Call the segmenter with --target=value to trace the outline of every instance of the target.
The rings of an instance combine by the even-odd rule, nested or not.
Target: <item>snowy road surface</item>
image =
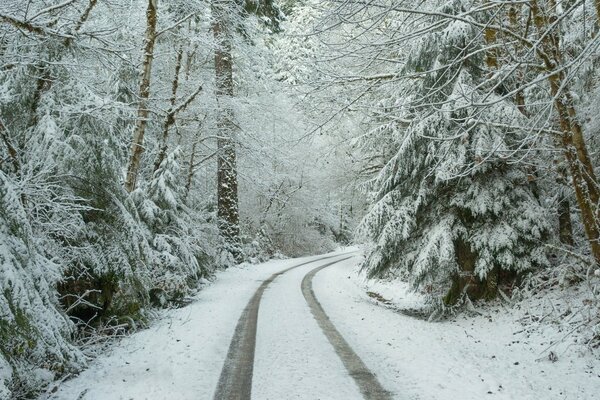
[[[244,399],[252,399],[253,372],[257,329],[260,303],[265,290],[280,276],[294,269],[313,264],[323,264],[309,272],[302,281],[302,292],[310,307],[315,318],[342,361],[350,376],[354,379],[365,399],[370,400],[386,400],[390,398],[386,391],[382,389],[376,378],[347,344],[331,323],[315,297],[312,288],[312,279],[315,273],[322,269],[351,258],[353,256],[327,256],[314,261],[306,261],[274,274],[262,283],[249,302],[238,322],[218,384],[214,399],[219,400],[225,399],[229,400]],[[261,325],[261,331],[272,329],[272,324]],[[296,354],[295,362],[301,361],[302,354]],[[277,302],[279,298],[274,298],[271,302]],[[278,310],[285,314],[287,310]],[[273,340],[281,340],[275,336]],[[284,292],[281,297],[287,297]],[[308,348],[305,352],[312,350]]]
[[[123,340],[108,353],[93,361],[88,370],[61,385],[55,393],[41,397],[53,399],[133,399],[172,400],[231,398],[245,399],[250,391],[252,399],[265,400],[305,399],[309,400],[398,399],[513,399],[517,400],[562,399],[593,400],[600,389],[600,371],[596,362],[589,358],[566,357],[555,363],[540,361],[532,343],[515,343],[515,326],[503,321],[482,326],[466,318],[452,322],[433,324],[403,316],[371,302],[353,273],[359,257],[353,257],[318,271],[318,267],[349,257],[339,252],[333,258],[325,256],[272,262],[256,266],[230,269],[219,274],[216,282],[202,290],[193,304],[183,309],[167,311],[152,327]],[[231,381],[228,377],[231,373],[244,377],[234,384],[245,388],[234,397],[229,397]],[[243,343],[248,332],[256,332],[242,347],[242,369],[236,367],[236,343]],[[251,305],[258,290],[261,295],[259,309]],[[257,319],[250,323],[243,316],[256,313]],[[369,395],[364,386],[379,385]],[[317,308],[310,298],[310,292],[314,292]],[[328,317],[319,316],[319,306]]]
[[[332,261],[332,263],[317,267],[310,272],[303,278],[301,286],[302,292],[305,298],[308,303],[312,313],[319,325],[340,358],[349,374],[354,380],[363,396],[367,400],[386,400],[391,399],[391,394],[383,388],[377,378],[350,346],[331,321],[315,295],[312,282],[317,273],[326,268],[337,263]]]

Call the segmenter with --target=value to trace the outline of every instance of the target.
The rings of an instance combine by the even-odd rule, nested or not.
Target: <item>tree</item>
[[[141,0],[126,4],[88,0],[76,0],[50,3],[45,1],[13,2],[0,12],[0,69],[0,186],[2,209],[10,214],[0,218],[0,246],[5,257],[0,268],[0,337],[0,366],[8,372],[0,374],[0,397],[31,396],[50,379],[82,368],[86,361],[73,340],[86,335],[120,333],[144,324],[147,318],[146,309],[151,296],[160,288],[164,302],[177,301],[188,293],[200,277],[207,276],[215,264],[209,243],[216,242],[207,211],[200,207],[192,211],[179,205],[170,208],[147,181],[139,178],[133,196],[123,188],[122,175],[132,157],[127,150],[137,123],[146,118],[142,146],[153,155],[160,132],[153,129],[164,121],[161,106],[172,102],[160,98],[165,86],[172,85],[171,79],[157,79],[154,99],[147,96],[142,108],[134,86],[140,86],[135,50],[146,27],[128,24],[127,19],[147,16],[153,5]],[[200,90],[195,80],[192,86],[179,91],[181,99],[165,115],[181,117]],[[164,42],[155,43],[166,48],[176,43],[168,32],[184,23],[165,12]],[[157,217],[153,220],[143,218],[136,202],[140,198],[156,203]],[[172,69],[166,56],[152,64],[160,69]],[[165,169],[158,167],[159,177],[178,172],[175,167]],[[141,161],[137,167],[136,178],[148,172]],[[158,111],[139,118],[140,109]]]
[[[511,2],[429,1],[415,8],[407,2],[381,0],[366,3],[361,1],[328,1],[314,32],[319,34],[328,62],[322,62],[321,73],[326,73],[314,90],[337,91],[341,105],[326,122],[341,119],[336,116],[363,112],[365,133],[357,137],[363,155],[364,171],[375,172],[375,178],[364,183],[374,203],[361,228],[371,242],[365,267],[374,275],[397,273],[414,282],[416,288],[430,292],[452,304],[468,283],[484,290],[470,294],[476,299],[507,274],[501,271],[522,271],[544,263],[543,246],[556,240],[573,245],[569,201],[570,191],[561,189],[562,196],[556,197],[564,171],[568,171],[593,259],[598,259],[598,185],[580,113],[584,98],[573,94],[589,91],[593,80],[589,73],[597,59],[597,16],[585,12],[586,1],[563,4],[539,0],[528,5]],[[502,240],[503,245],[485,244],[483,230],[506,225],[515,228],[508,237],[519,238],[523,248]],[[541,203],[559,204],[556,235],[551,237],[550,225],[543,215]],[[473,207],[488,201],[506,202],[507,211],[499,216],[489,204],[478,210]],[[563,152],[564,161],[555,162],[555,153],[545,150],[557,147]],[[526,253],[524,264],[507,262]],[[473,283],[464,277],[476,271]],[[586,79],[588,90],[578,87]]]
[[[214,60],[216,85],[216,96],[219,109],[217,122],[219,130],[218,147],[218,161],[217,184],[218,210],[219,228],[223,237],[232,246],[231,251],[236,252],[235,247],[239,234],[238,183],[237,184],[236,136],[238,129],[234,120],[234,113],[232,107],[232,102],[234,95],[232,42],[231,36],[237,22],[236,17],[239,13],[238,5],[233,2],[226,0],[213,0],[212,4],[213,20],[212,28],[216,44]]]
[[[236,31],[244,29],[242,24],[244,15],[253,14],[266,17],[267,23],[274,28],[278,28],[279,11],[274,5],[272,0],[253,1],[249,0],[241,2],[237,0],[212,0],[211,7],[213,17],[212,30],[215,41],[215,51],[214,58],[216,89],[216,98],[218,106],[217,117],[217,124],[219,131],[218,144],[217,198],[218,208],[219,229],[231,252],[239,259],[239,237],[240,231],[239,220],[237,161],[236,147],[239,128],[235,121],[233,106],[233,101],[235,90],[234,77],[233,36]]]
[[[139,94],[138,117],[133,136],[133,142],[127,172],[125,183],[125,187],[128,192],[132,192],[135,188],[140,167],[141,157],[144,150],[144,137],[149,114],[148,101],[150,94],[150,89],[152,68],[154,57],[154,50],[157,34],[157,23],[158,17],[157,12],[158,0],[148,0],[148,7],[146,13],[146,30],[144,40],[144,49],[143,60],[141,68]]]
[[[395,151],[373,183],[374,205],[363,221],[362,230],[373,243],[364,265],[372,276],[380,276],[389,272],[407,277],[417,289],[428,292],[433,300],[452,306],[466,294],[471,299],[495,297],[499,281],[513,272],[521,273],[545,264],[543,240],[550,230],[542,208],[528,184],[527,174],[513,161],[519,157],[519,147],[523,140],[520,130],[509,127],[522,125],[523,116],[515,105],[479,89],[485,84],[484,64],[495,67],[488,57],[469,56],[480,52],[486,43],[468,23],[454,21],[425,36],[413,53],[408,54],[402,75],[420,75],[399,88],[396,97],[406,99],[407,105],[395,119],[403,122],[386,124],[379,134],[392,136]],[[484,110],[469,106],[487,98],[495,105]],[[454,15],[461,12],[459,3],[442,10],[446,14]]]
[[[560,142],[571,176],[584,227],[590,244],[592,255],[597,263],[600,263],[600,188],[588,150],[582,126],[578,118],[572,94],[566,72],[569,66],[565,61],[561,46],[561,27],[555,23],[558,19],[558,11],[554,0],[544,2],[533,0],[531,4],[531,16],[538,33],[539,41],[541,45],[534,50],[543,64],[550,88],[550,91],[562,133]]]

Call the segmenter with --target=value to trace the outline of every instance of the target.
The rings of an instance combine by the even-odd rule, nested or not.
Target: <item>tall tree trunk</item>
[[[571,206],[568,195],[559,189],[560,190],[557,201],[558,224],[559,232],[559,239],[561,243],[572,247],[574,244],[573,228],[571,216]],[[557,166],[556,169],[556,182],[559,188],[568,185],[568,179],[569,175],[567,168],[562,159],[556,161]],[[559,148],[561,143],[556,143]]]
[[[235,138],[237,131],[237,127],[235,123],[231,101],[234,95],[233,68],[232,47],[230,34],[231,28],[230,14],[236,11],[231,9],[236,6],[233,1],[212,0],[213,24],[212,28],[216,44],[215,54],[216,94],[218,106],[218,127],[219,133],[218,144],[218,158],[217,187],[219,228],[222,235],[233,248],[237,242],[239,233],[238,190],[237,178]]]
[[[169,132],[170,128],[175,122],[175,111],[179,81],[180,71],[182,66],[183,54],[183,49],[180,47],[177,52],[177,56],[175,66],[175,71],[172,86],[172,91],[170,101],[169,109],[167,112],[163,126],[163,131],[159,153],[154,167],[154,171],[158,170],[167,153]]]
[[[566,196],[561,195],[558,200],[558,204],[559,234],[559,238],[562,243],[570,246],[574,246],[574,241],[572,227],[572,222],[570,212],[570,203]]]
[[[157,6],[158,0],[149,0],[146,14],[147,22],[144,45],[144,52],[139,93],[139,97],[138,116],[134,133],[130,157],[125,184],[125,188],[129,193],[135,189],[142,155],[144,150],[143,145],[146,126],[149,112],[148,107],[148,102],[150,91],[151,74],[154,55],[154,49],[156,40],[157,14]]]
[[[185,67],[185,72],[186,80],[187,82],[190,78],[191,71],[198,48],[198,43],[194,41],[193,47],[188,47],[186,56]],[[192,32],[192,23],[191,19],[188,23],[188,28],[189,34],[194,35],[199,35],[198,27],[195,25]]]
[[[526,36],[531,22],[529,17],[525,24],[524,33],[522,33],[520,27],[522,23],[522,18],[521,13],[523,6],[522,4],[513,4],[509,7],[508,18],[510,25],[512,31]],[[524,117],[529,117],[529,116],[525,102],[525,95],[523,90],[518,90],[515,96],[515,103],[518,109]],[[524,70],[519,66],[516,71],[517,81],[517,86],[522,86],[524,79]],[[514,48],[516,53],[520,53],[523,47],[521,43],[515,42]]]
[[[564,69],[560,69],[562,65],[562,57],[559,34],[556,30],[548,32],[552,23],[556,18],[553,12],[553,1],[549,5],[547,10],[540,9],[539,0],[532,0],[530,4],[534,23],[542,40],[542,52],[538,52],[544,62],[546,69],[549,74],[549,82],[562,133],[560,143],[564,153],[571,176],[587,237],[590,244],[592,254],[596,262],[600,264],[600,191],[585,141],[583,130],[577,116]]]
[[[484,39],[487,47],[485,55],[486,64],[489,70],[496,70],[498,67],[498,58],[499,54],[498,49],[496,46],[498,36],[498,32],[494,29],[490,28],[486,28],[484,31]],[[485,0],[484,2],[487,6],[489,4],[489,0]],[[492,75],[491,71],[489,75]]]
[[[195,165],[194,167],[196,153],[197,143],[198,142],[194,142],[192,146],[192,149],[189,162],[188,171],[185,188],[184,200],[187,200],[188,197],[190,192],[193,180]]]
[[[161,144],[154,168],[154,171],[158,170],[167,153],[170,128],[175,124],[177,114],[185,109],[194,101],[197,96],[203,89],[201,85],[189,96],[178,104],[176,104],[179,84],[180,70],[181,72],[183,57],[183,48],[180,48],[177,54],[175,73],[172,85],[172,93],[170,101],[170,106],[167,112],[163,126],[163,132],[161,140]],[[179,144],[181,143],[181,135],[180,137]]]

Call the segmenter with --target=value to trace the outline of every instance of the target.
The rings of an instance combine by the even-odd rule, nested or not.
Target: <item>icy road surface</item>
[[[356,278],[355,269],[359,259],[355,252],[341,251],[329,255],[265,263],[261,265],[230,269],[218,274],[217,280],[199,293],[195,302],[186,308],[168,311],[150,328],[121,341],[108,353],[93,361],[88,369],[75,378],[64,382],[55,393],[44,395],[41,399],[132,399],[136,400],[241,399],[274,400],[301,399],[313,400],[394,399],[445,399],[478,400],[482,398],[526,400],[553,399],[592,400],[600,390],[600,368],[594,359],[572,357],[553,363],[541,361],[532,347],[518,343],[508,346],[517,327],[502,321],[483,326],[468,319],[442,323],[430,323],[404,316],[371,301]]]

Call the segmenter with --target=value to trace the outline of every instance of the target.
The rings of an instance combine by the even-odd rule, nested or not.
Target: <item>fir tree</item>
[[[472,105],[491,99],[481,87],[483,66],[482,39],[469,23],[454,20],[443,29],[427,35],[411,53],[402,74],[420,77],[409,81],[396,94],[408,104],[396,118],[382,128],[380,134],[391,138],[395,144],[394,153],[376,178],[371,183],[374,205],[363,221],[360,230],[372,243],[364,265],[371,276],[382,276],[390,273],[403,276],[410,281],[415,289],[428,293],[433,301],[453,306],[465,293],[472,299],[495,297],[499,280],[535,268],[546,263],[542,240],[550,228],[526,174],[515,161],[520,155],[521,133],[510,126],[519,126],[521,115],[515,105],[505,100],[497,99],[496,105],[482,110]],[[456,14],[462,11],[459,1],[446,5],[440,12]]]

